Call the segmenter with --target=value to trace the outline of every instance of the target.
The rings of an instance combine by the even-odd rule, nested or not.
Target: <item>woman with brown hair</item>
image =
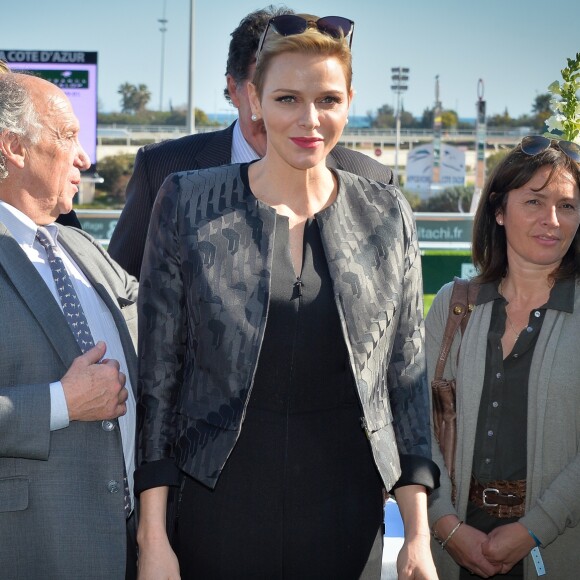
[[[433,533],[445,549],[435,551],[438,573],[447,580],[469,577],[473,573],[485,578],[533,578],[545,572],[547,578],[561,579],[576,578],[580,564],[580,495],[577,488],[580,481],[580,363],[578,336],[580,325],[580,292],[578,283],[580,272],[580,146],[572,142],[530,135],[506,156],[491,175],[483,191],[475,217],[472,248],[473,261],[479,273],[472,283],[479,284],[478,297],[462,339],[457,334],[448,358],[444,377],[457,379],[457,447],[455,455],[456,500],[452,502],[450,477],[443,467],[440,488],[431,495],[429,512]],[[449,310],[452,284],[448,284],[438,293],[426,319],[426,340],[429,376],[433,378]],[[437,447],[433,457],[443,466]]]

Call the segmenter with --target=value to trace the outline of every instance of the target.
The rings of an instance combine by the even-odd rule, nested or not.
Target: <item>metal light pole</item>
[[[157,20],[161,25],[160,29],[161,35],[161,62],[160,85],[160,90],[159,111],[163,111],[163,97],[164,75],[165,48],[165,33],[167,29],[166,25],[168,21],[165,17],[166,13],[166,0],[164,0],[163,7],[163,18]]]
[[[395,175],[398,180],[399,174],[399,160],[401,113],[401,94],[408,89],[408,84],[410,68],[401,67],[395,67],[391,69],[392,74],[391,78],[393,83],[391,86],[391,90],[395,91],[397,96],[396,119],[396,137],[395,160]]]
[[[188,133],[191,134],[195,133],[195,116],[194,93],[194,47],[195,13],[195,0],[190,0],[190,20],[189,43],[189,70],[188,101],[187,126]]]
[[[433,113],[433,164],[431,188],[432,193],[435,185],[440,183],[440,168],[441,146],[442,122],[442,104],[440,100],[439,74],[435,76],[435,103]]]
[[[486,102],[483,98],[484,94],[484,82],[480,77],[477,87],[478,100],[476,103],[476,145],[475,143],[476,155],[475,188],[470,209],[470,213],[475,213],[485,181],[485,174],[486,128]]]

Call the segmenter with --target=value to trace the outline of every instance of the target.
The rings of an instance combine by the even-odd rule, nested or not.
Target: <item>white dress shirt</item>
[[[133,473],[135,466],[135,442],[136,406],[128,372],[127,363],[118,331],[111,313],[107,307],[81,270],[66,251],[58,245],[58,227],[54,224],[46,226],[55,242],[58,254],[62,259],[79,298],[95,343],[103,340],[108,347],[104,358],[119,360],[120,370],[127,376],[126,385],[129,396],[126,404],[128,413],[118,419],[122,440],[123,450],[131,494],[133,497]],[[44,248],[36,238],[37,225],[26,215],[7,203],[0,201],[0,219],[23,250],[44,281],[62,311],[61,304]],[[57,381],[50,384],[51,409],[50,430],[56,430],[68,427],[69,417],[66,401],[61,382]]]
[[[244,163],[253,161],[259,159],[260,157],[254,150],[244,137],[240,127],[239,121],[236,121],[234,126],[233,133],[231,153],[231,163]]]

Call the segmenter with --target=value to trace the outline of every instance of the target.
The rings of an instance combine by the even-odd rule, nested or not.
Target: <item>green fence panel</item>
[[[465,278],[472,277],[475,273],[469,252],[454,252],[450,251],[449,253],[437,253],[425,252],[422,256],[423,286],[425,294],[435,294],[443,285],[452,280],[456,276]]]

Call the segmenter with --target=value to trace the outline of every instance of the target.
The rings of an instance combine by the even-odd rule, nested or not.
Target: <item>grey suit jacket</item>
[[[54,298],[34,267],[4,225],[0,222],[0,578],[59,579],[122,579],[125,574],[126,527],[123,506],[123,493],[110,493],[109,483],[123,479],[123,458],[119,429],[107,430],[101,422],[71,422],[67,428],[51,432],[49,383],[60,380],[75,359],[81,352]],[[59,240],[81,268],[111,312],[119,330],[132,382],[136,385],[136,311],[137,283],[117,266],[86,233],[70,228],[60,228]]]
[[[145,146],[138,151],[132,176],[127,186],[126,195],[126,204],[109,244],[108,249],[110,255],[130,274],[139,277],[147,233],[154,201],[158,191],[166,177],[172,173],[220,166],[231,163],[231,152],[234,124],[223,130],[197,134]],[[389,184],[394,183],[394,175],[389,168],[366,155],[337,145],[327,157],[327,165],[333,168],[345,170],[378,182]]]

